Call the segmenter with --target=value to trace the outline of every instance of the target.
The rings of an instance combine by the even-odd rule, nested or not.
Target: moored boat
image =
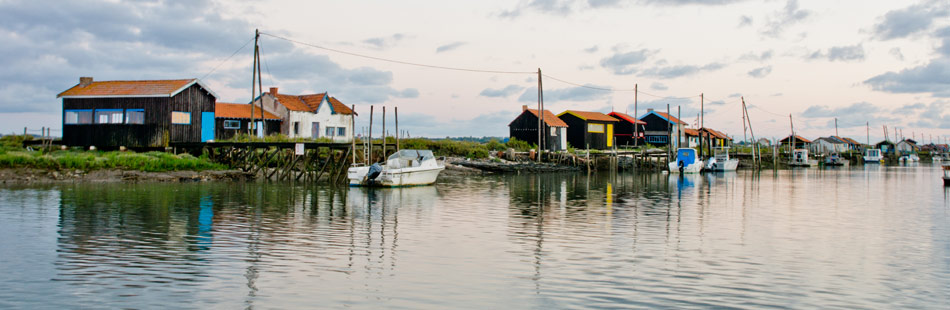
[[[825,166],[833,167],[838,166],[846,166],[848,163],[848,161],[841,157],[840,154],[836,153],[832,153],[825,158],[824,163]]]
[[[675,161],[669,163],[669,173],[700,173],[703,167],[703,161],[699,159],[695,149],[689,148],[679,148],[677,152]]]
[[[412,150],[406,149],[397,152],[389,156],[385,164],[374,164],[370,166],[354,167],[350,168],[347,173],[350,186],[372,186],[391,187],[408,186],[429,185],[435,182],[439,174],[444,168],[444,164],[437,161],[430,150]]]
[[[817,161],[808,159],[808,149],[795,149],[792,153],[792,157],[788,165],[791,167],[811,167],[817,165]]]
[[[730,147],[715,147],[714,150],[714,157],[709,159],[706,165],[705,169],[709,171],[722,172],[732,171],[736,171],[739,161],[738,159],[730,159],[728,151]]]
[[[950,186],[950,165],[944,165],[942,166],[944,174],[943,177],[944,186]]]
[[[865,150],[864,161],[866,163],[880,163],[883,161],[883,157],[880,149],[872,148],[870,148]]]
[[[915,153],[911,153],[903,155],[899,158],[900,163],[901,162],[906,163],[910,163],[917,162],[920,160],[919,156]]]

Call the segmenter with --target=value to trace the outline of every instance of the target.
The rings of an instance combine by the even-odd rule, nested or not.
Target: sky
[[[400,130],[417,137],[508,136],[508,125],[521,111],[522,105],[537,106],[537,70],[541,69],[545,108],[556,114],[570,110],[635,112],[642,116],[647,109],[670,110],[694,125],[702,109],[704,126],[720,130],[739,140],[744,138],[741,103],[745,99],[755,137],[782,138],[792,131],[809,139],[836,134],[834,129],[861,142],[882,140],[885,125],[893,141],[895,132],[929,143],[950,135],[950,1],[669,0],[373,1],[56,0],[0,0],[0,114],[0,132],[7,134],[48,127],[61,135],[62,103],[55,95],[77,84],[81,75],[100,80],[126,80],[200,78],[225,102],[249,102],[254,30],[259,28],[264,88],[277,87],[285,94],[327,93],[348,105],[356,105],[358,134],[368,126],[370,106],[374,106],[374,137],[380,134],[381,107],[387,107],[388,130],[392,133],[392,111],[398,107]]]

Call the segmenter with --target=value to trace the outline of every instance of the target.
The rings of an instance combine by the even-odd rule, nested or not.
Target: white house
[[[837,153],[844,152],[849,150],[849,143],[833,136],[828,137],[822,137],[817,139],[813,141],[812,145],[812,151],[817,154],[821,153],[822,154]]]
[[[905,153],[916,152],[920,149],[919,148],[914,140],[910,139],[905,139],[895,144],[895,148],[898,152]]]
[[[254,104],[259,107],[262,101],[264,110],[279,116],[283,121],[281,125],[280,133],[293,138],[299,137],[306,138],[328,138],[335,142],[350,142],[353,138],[353,123],[356,113],[337,99],[330,96],[326,93],[301,95],[288,95],[278,93],[278,88],[272,87],[269,92],[264,93]]]

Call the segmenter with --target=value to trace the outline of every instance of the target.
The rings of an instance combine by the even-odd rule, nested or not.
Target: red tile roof
[[[861,145],[861,143],[857,142],[857,141],[850,138],[837,136],[832,136],[837,138],[839,138],[838,139],[846,142],[852,144],[857,145]]]
[[[623,113],[617,112],[610,112],[612,113],[608,113],[608,115],[616,118],[622,120],[635,124],[645,125],[647,124],[645,121],[639,120],[633,117]]]
[[[339,114],[349,115],[352,114],[356,114],[355,112],[344,104],[334,97],[330,97],[328,101],[329,101],[333,108],[333,111]]]
[[[812,143],[812,141],[804,138],[798,135],[795,135],[796,138],[806,143]],[[792,136],[788,136],[780,140],[781,143],[789,143],[789,138]]]
[[[732,140],[729,136],[719,131],[709,128],[704,128],[700,130],[702,130],[709,133],[711,135],[716,138],[728,140]]]
[[[143,97],[169,97],[174,95],[194,83],[201,83],[196,79],[181,79],[179,80],[149,80],[127,81],[95,81],[85,86],[78,84],[63,92],[57,95],[57,97],[130,97],[134,96]],[[210,92],[204,85],[201,86]]]
[[[219,102],[215,104],[215,118],[234,118],[251,119],[251,105],[249,104],[225,103]],[[271,113],[264,111],[263,115],[265,119],[274,119],[279,120],[280,118]],[[260,118],[261,113],[261,109],[255,107],[254,114],[256,118]]]
[[[616,122],[619,120],[605,114],[599,112],[581,111],[571,110],[567,110],[558,115],[559,116],[566,114],[571,114],[575,116],[584,120],[591,121],[599,121]]]
[[[667,114],[667,113],[656,111],[655,110],[651,112],[654,113],[670,121],[670,122],[684,124],[684,125],[688,125],[687,123],[677,118]]]
[[[269,94],[275,97],[277,101],[288,109],[292,111],[302,111],[311,112],[315,111],[315,108],[312,108],[299,97],[301,96],[287,95],[281,94],[279,93],[275,95],[271,94],[268,92],[264,94]]]
[[[698,130],[694,129],[684,128],[683,130],[685,135],[690,136],[699,136],[699,134]]]

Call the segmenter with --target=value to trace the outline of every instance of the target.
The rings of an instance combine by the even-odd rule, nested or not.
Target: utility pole
[[[634,118],[638,120],[638,106],[637,108],[638,102],[637,98],[638,96],[638,84],[635,84],[635,104]],[[636,123],[634,125],[634,146],[638,148],[639,132],[638,127]]]
[[[369,162],[372,162],[372,151],[373,147],[372,142],[372,128],[373,122],[374,106],[371,105],[370,116],[369,130],[368,137],[368,155],[369,153],[368,159],[366,164],[369,165]]]
[[[791,113],[789,114],[790,122],[791,134],[790,138],[791,146],[790,152],[795,150],[795,140],[796,139],[795,135],[793,122],[792,118],[792,114]]]
[[[259,39],[259,30],[255,28],[255,46],[254,55],[252,67],[252,85],[251,108],[251,121],[248,127],[249,135],[253,137],[255,134],[254,130],[256,123],[255,117],[255,113],[254,101],[256,98],[255,80],[257,80],[256,73],[257,75],[257,56],[259,51],[257,42]]]
[[[703,149],[705,133],[704,132],[704,95],[702,92],[700,96],[701,100],[701,104],[700,123],[699,136],[700,134],[700,151],[699,149],[700,156],[700,160],[704,159]]]
[[[355,105],[351,104],[351,110],[354,112],[350,114],[351,116],[351,125],[350,130],[351,140],[352,162],[351,164],[355,165],[356,161],[356,151],[355,128]]]
[[[535,160],[540,163],[540,152],[542,144],[541,144],[543,125],[542,123],[543,113],[541,105],[541,91],[542,93],[541,84],[541,70],[542,69],[538,68],[538,128],[538,134],[537,145],[538,147]]]
[[[668,126],[667,141],[668,145],[667,150],[668,148],[668,163],[671,156],[672,149],[671,136],[672,126]],[[671,115],[670,114],[670,106],[671,105],[667,104],[667,115],[668,119]]]
[[[742,104],[744,115],[744,119],[748,124],[748,128],[752,139],[753,161],[753,165],[756,166],[756,156],[759,152],[757,144],[754,137],[754,132],[752,128],[751,121],[750,117],[749,117],[746,105],[744,101],[744,97],[740,97]],[[758,154],[758,163],[761,164],[761,154]],[[747,124],[744,124],[744,128],[745,126]]]
[[[835,133],[836,138],[839,137],[838,130],[837,118],[835,116],[834,120],[835,126],[835,132],[836,134]]]
[[[547,149],[546,139],[547,140],[549,134],[545,132],[545,122],[544,118],[545,114],[543,96],[543,86],[542,81],[541,70],[539,67],[538,87],[539,85],[539,98],[540,106],[539,115],[541,122],[541,129],[542,137],[539,143],[539,159],[541,158],[541,154]]]
[[[395,122],[396,140],[395,139],[396,146],[397,153],[400,149],[400,134],[398,126],[398,107],[394,107],[394,116]]]
[[[680,147],[682,142],[682,128],[681,124],[677,121],[677,147]],[[681,120],[681,106],[678,106],[678,113],[677,118]]]
[[[867,142],[867,143],[870,147],[869,130],[869,122],[866,122],[866,132],[867,138],[866,136]]]
[[[258,40],[260,35],[258,30],[255,30],[255,56],[258,84],[258,94],[263,95],[262,80],[261,62],[260,58],[259,45]],[[260,130],[262,136],[266,135],[266,122],[264,118],[263,97],[260,101],[260,112],[261,126]],[[253,100],[252,103],[253,106]]]
[[[385,104],[382,108],[382,129],[381,133],[382,141],[382,156],[381,160],[385,161],[387,159],[386,148],[387,144],[386,137],[386,113]]]

